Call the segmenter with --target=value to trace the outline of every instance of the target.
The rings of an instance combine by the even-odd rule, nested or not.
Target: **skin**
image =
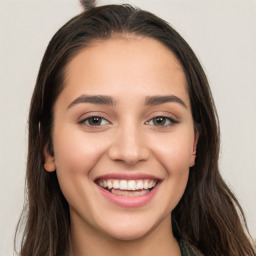
[[[194,165],[196,147],[198,136],[194,128],[189,99],[186,87],[186,80],[181,65],[172,52],[156,40],[145,38],[127,38],[117,37],[106,41],[96,42],[84,49],[73,58],[65,70],[65,87],[56,101],[54,108],[53,144],[54,157],[45,150],[45,161],[48,171],[56,171],[61,189],[70,206],[71,226],[71,239],[73,255],[77,256],[84,255],[164,255],[181,255],[177,242],[172,233],[170,214],[182,197],[188,180],[189,168]],[[102,196],[94,180],[102,175],[122,172],[126,174],[136,173],[153,175],[162,180],[159,189],[153,199],[143,207],[129,208],[124,208],[111,203]],[[113,98],[114,105],[98,104],[86,102],[74,104],[70,104],[81,95],[106,95]],[[145,105],[145,99],[150,96],[165,96],[174,95],[183,101],[185,106],[177,102],[169,102],[153,105]],[[101,124],[93,128],[86,118],[92,116],[100,116],[104,118]],[[154,121],[156,116],[167,116],[179,123],[174,123],[168,119],[161,125],[155,125]]]

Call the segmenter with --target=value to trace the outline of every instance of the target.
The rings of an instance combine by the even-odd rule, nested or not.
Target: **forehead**
[[[79,93],[94,94],[116,94],[117,98],[123,93],[130,93],[131,91],[138,96],[166,94],[173,94],[171,93],[182,94],[189,107],[189,102],[185,75],[182,66],[174,54],[165,46],[156,40],[149,38],[122,38],[118,37],[105,41],[97,41],[80,51],[68,64],[65,70],[65,92],[70,95],[76,93],[79,97]]]

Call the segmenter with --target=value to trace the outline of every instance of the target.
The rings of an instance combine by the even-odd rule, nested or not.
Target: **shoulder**
[[[203,254],[196,248],[194,246],[183,240],[179,240],[178,242],[181,250],[182,256],[203,256]]]

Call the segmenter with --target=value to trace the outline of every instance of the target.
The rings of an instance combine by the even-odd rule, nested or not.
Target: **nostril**
[[[145,149],[147,148],[137,147],[133,147],[133,148],[117,146],[112,146],[109,150],[109,157],[111,160],[124,162],[127,164],[131,165],[135,164],[140,161],[144,161],[148,159],[149,157],[149,150]]]
[[[140,161],[146,161],[149,157],[149,151],[147,139],[144,135],[145,135],[141,129],[134,124],[136,120],[128,120],[120,125],[120,129],[117,130],[114,138],[111,145],[110,145],[108,154],[110,159],[116,161],[123,162],[130,165],[133,165]]]

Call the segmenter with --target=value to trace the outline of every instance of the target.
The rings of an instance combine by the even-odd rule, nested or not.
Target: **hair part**
[[[93,8],[91,4],[89,9],[66,23],[54,36],[48,46],[42,61],[30,106],[29,121],[29,134],[27,168],[26,176],[28,196],[20,223],[20,227],[24,218],[26,224],[21,247],[21,256],[61,255],[68,256],[70,252],[70,229],[69,206],[60,189],[56,173],[49,173],[44,170],[44,153],[45,147],[53,156],[54,152],[51,138],[54,116],[53,109],[56,101],[64,86],[65,68],[72,58],[78,54],[81,50],[98,40],[109,40],[114,36],[119,35],[125,38],[131,36],[152,38],[159,41],[175,54],[182,66],[187,80],[187,88],[191,104],[191,109],[195,126],[200,135],[197,147],[196,165],[190,169],[189,179],[186,190],[181,200],[172,213],[173,232],[177,239],[184,239],[199,248],[204,255],[231,255],[238,256],[242,255],[253,256],[255,252],[240,220],[239,213],[248,232],[244,214],[236,198],[222,179],[218,169],[219,143],[219,130],[218,119],[214,103],[206,76],[197,58],[187,43],[171,26],[161,19],[150,13],[128,5],[111,5]],[[87,2],[93,3],[95,1],[80,1],[87,7]]]

